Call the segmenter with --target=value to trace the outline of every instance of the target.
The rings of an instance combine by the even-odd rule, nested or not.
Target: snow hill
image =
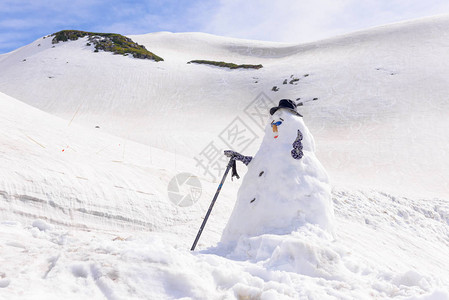
[[[445,16],[395,24],[303,45],[293,45],[227,38],[197,33],[174,34],[165,32],[129,37],[165,59],[159,63],[94,51],[83,39],[53,45],[49,36],[0,57],[0,298],[75,299],[87,296],[97,299],[169,299],[186,297],[196,299],[370,299],[374,298],[427,299],[449,299],[449,264],[446,257],[449,249],[448,121],[449,61],[447,32],[449,17]],[[195,253],[188,251],[217,186],[216,180],[203,172],[195,159],[212,141],[219,143],[225,128],[237,119],[248,125],[255,137],[243,154],[254,155],[264,133],[245,111],[259,96],[275,102],[282,98],[299,99],[301,112],[316,141],[318,157],[331,176],[336,217],[337,239],[332,241],[311,225],[285,236],[265,235],[242,241],[234,252],[228,254],[216,246],[232,209],[240,182],[227,180]],[[167,185],[178,172],[189,172],[201,179],[202,191],[199,201],[190,207],[175,206],[168,198]],[[199,59],[263,65],[259,70],[232,70],[186,62]]]
[[[190,157],[196,155],[263,91],[274,102],[284,97],[295,99],[299,97],[306,101],[317,98],[302,107],[307,123],[317,140],[322,140],[317,154],[336,183],[378,188],[411,196],[446,197],[449,193],[446,180],[448,165],[444,149],[448,147],[447,122],[447,42],[445,38],[448,18],[441,17],[387,26],[305,45],[288,45],[238,40],[194,33],[179,34],[159,33],[130,37],[166,60],[158,63],[104,53],[93,53],[84,40],[51,45],[51,38],[41,39],[11,53],[0,56],[0,91],[47,112],[69,120],[75,116],[75,122],[90,127],[99,126],[108,133]],[[264,68],[257,70],[232,70],[186,63],[193,59],[205,59],[239,63],[263,64]],[[301,79],[297,84],[281,84],[292,75]],[[257,146],[255,142],[248,152],[255,153]],[[274,85],[280,88],[278,92],[270,91]]]

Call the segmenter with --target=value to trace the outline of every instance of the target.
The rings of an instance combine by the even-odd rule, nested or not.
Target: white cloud
[[[121,9],[115,13],[116,16],[120,15],[114,23],[103,25],[102,29],[130,35],[133,34],[141,34],[159,31],[185,32],[200,31],[204,26],[203,24],[209,22],[208,18],[212,15],[213,10],[217,5],[216,1],[204,0],[197,0],[193,1],[183,0],[171,0],[171,6],[166,2],[160,3],[161,7],[148,7],[136,13],[136,7]],[[157,2],[160,0],[152,0],[151,2]],[[181,5],[184,2],[189,5]],[[182,7],[174,7],[180,5]],[[130,16],[125,18],[124,16]]]
[[[35,26],[34,24],[29,21],[31,20],[17,19],[12,18],[12,19],[1,20],[0,23],[0,28],[2,28],[9,29],[7,28],[14,29],[24,29],[29,28]]]
[[[303,0],[296,1],[292,0],[248,0],[244,1],[236,0],[220,0],[213,14],[204,16],[203,31],[216,34],[244,38],[288,42],[305,42],[320,39],[361,29],[409,19],[444,13],[449,13],[449,2],[445,0],[432,0],[428,1],[416,0]]]
[[[158,31],[171,31],[175,32],[198,31],[233,37],[298,43],[316,40],[369,27],[435,14],[449,13],[449,1],[445,0],[275,0],[106,0],[73,0],[69,1],[53,0],[0,0],[0,35],[15,34],[9,40],[2,43],[0,52],[12,50],[11,44],[23,45],[32,41],[41,36],[65,29],[76,29],[103,32],[107,31],[125,34],[140,34]]]

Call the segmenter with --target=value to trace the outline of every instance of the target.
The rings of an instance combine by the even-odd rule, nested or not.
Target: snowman
[[[315,149],[314,139],[304,123],[302,115],[298,113],[296,104],[288,99],[282,99],[277,107],[271,108],[270,112],[271,116],[265,130],[265,136],[259,149],[254,157],[245,156],[230,150],[225,151],[226,155],[242,162],[249,167],[239,190],[236,203],[221,239],[222,244],[236,243],[241,237],[251,237],[263,234],[288,234],[309,223],[318,226],[323,230],[333,234],[333,210],[328,175],[314,153]]]

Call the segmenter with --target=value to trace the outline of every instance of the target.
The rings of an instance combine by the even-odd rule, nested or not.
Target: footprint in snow
[[[71,271],[73,275],[73,276],[77,277],[86,278],[88,277],[88,271],[86,266],[81,264],[76,264],[78,265],[72,265],[71,267]]]

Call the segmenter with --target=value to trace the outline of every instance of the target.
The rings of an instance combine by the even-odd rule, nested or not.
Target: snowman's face
[[[262,143],[264,147],[274,147],[271,149],[282,149],[290,151],[293,143],[298,137],[298,130],[302,133],[303,138],[302,143],[304,149],[311,149],[313,142],[308,130],[302,118],[290,110],[281,108],[268,118],[265,129],[265,135]]]
[[[285,120],[281,118],[277,118],[280,120],[273,120],[271,123],[272,130],[273,132],[273,136],[274,138],[278,138],[279,134],[278,129],[279,126],[283,124],[281,123]]]
[[[285,121],[285,113],[289,113],[282,109],[278,109],[273,115],[271,119],[271,126],[273,134],[273,138],[276,139],[279,137],[279,129]]]

